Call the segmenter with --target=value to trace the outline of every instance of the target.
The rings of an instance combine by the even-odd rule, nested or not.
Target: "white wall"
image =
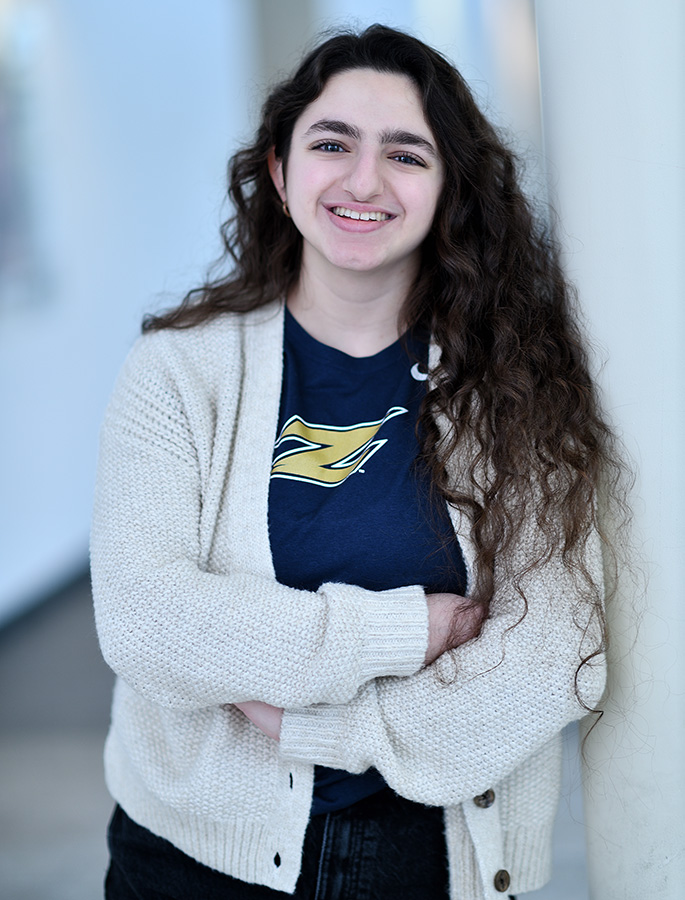
[[[685,653],[683,599],[685,579],[685,394],[685,70],[682,41],[685,34],[685,6],[677,0],[648,4],[633,0],[576,0],[572,3],[537,3],[544,124],[552,187],[567,235],[569,269],[578,284],[592,333],[599,339],[608,361],[602,375],[608,406],[637,464],[636,539],[649,580],[645,599],[631,596],[629,583],[609,611],[612,642],[611,690],[604,719],[589,737],[586,773],[586,815],[591,889],[594,900],[673,900],[682,896],[685,879]],[[641,628],[636,637],[634,603],[644,607]]]
[[[0,410],[3,439],[0,443],[0,622],[85,565],[98,427],[115,374],[138,331],[142,313],[165,303],[158,295],[166,290],[168,304],[196,283],[219,250],[218,235],[227,159],[237,139],[245,134],[255,55],[251,4],[238,0],[207,0],[193,5],[181,0],[53,0],[27,0],[39,24],[33,61],[35,170],[32,176],[46,272],[45,287],[33,301],[0,307]]]

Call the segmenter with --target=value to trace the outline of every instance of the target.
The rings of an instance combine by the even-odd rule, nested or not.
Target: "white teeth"
[[[355,220],[370,221],[383,221],[392,217],[388,214],[378,211],[368,211],[360,212],[339,206],[333,208],[332,212],[336,215],[343,217],[347,217]]]

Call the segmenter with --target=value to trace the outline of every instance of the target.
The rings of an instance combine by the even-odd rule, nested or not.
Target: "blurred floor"
[[[96,900],[102,896],[102,882],[107,861],[105,830],[112,806],[102,776],[102,748],[108,722],[112,675],[100,657],[93,624],[89,580],[85,577],[56,597],[0,632],[0,899],[5,900]],[[587,900],[576,728],[569,728],[566,737],[565,775],[566,785],[558,817],[555,838],[555,871],[553,881],[543,889],[525,895],[526,900]]]
[[[86,576],[0,632],[0,897],[4,900],[94,900],[102,895],[102,883],[107,860],[105,829],[113,804],[105,788],[102,773],[102,749],[108,723],[113,676],[100,657],[93,621],[89,580]]]

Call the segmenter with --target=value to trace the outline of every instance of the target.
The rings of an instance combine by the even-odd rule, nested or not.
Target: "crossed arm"
[[[484,614],[483,608],[472,604],[467,598],[451,593],[426,594],[426,600],[428,611],[428,645],[425,656],[424,665],[428,666],[444,653],[476,637],[479,633],[483,622]],[[258,700],[251,700],[234,704],[255,725],[266,735],[272,739],[279,740],[284,709]]]

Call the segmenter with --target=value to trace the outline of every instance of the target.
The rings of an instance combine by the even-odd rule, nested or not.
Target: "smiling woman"
[[[596,708],[604,685],[603,540],[596,510],[599,484],[611,499],[621,467],[599,408],[555,243],[534,218],[518,185],[514,160],[478,109],[462,77],[441,55],[412,37],[377,24],[360,34],[344,33],[323,42],[267,98],[255,141],[232,158],[229,191],[236,213],[222,228],[231,274],[193,290],[176,310],[148,318],[118,382],[103,429],[92,543],[94,598],[102,651],[118,677],[106,758],[107,780],[118,805],[108,833],[111,859],[106,888],[108,898],[363,898],[480,900],[538,888],[550,875],[551,830],[560,786],[559,739],[563,726]]]
[[[363,68],[333,74],[319,97],[306,108],[295,122],[286,161],[271,154],[270,169],[274,184],[303,240],[299,282],[290,293],[287,306],[303,328],[323,342],[356,356],[376,353],[399,338],[398,299],[406,296],[420,269],[421,247],[432,226],[443,183],[443,168],[432,132],[426,120],[417,87],[408,76]],[[369,324],[364,339],[360,341],[360,318]]]

